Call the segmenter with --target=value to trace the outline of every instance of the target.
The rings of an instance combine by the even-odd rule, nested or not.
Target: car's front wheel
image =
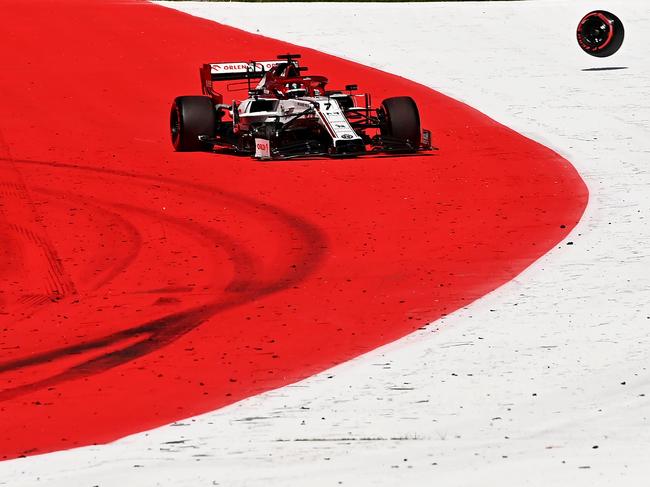
[[[385,99],[381,104],[380,131],[385,144],[389,146],[393,144],[395,149],[416,150],[420,147],[421,132],[419,111],[415,102],[411,97],[405,96]]]
[[[620,19],[612,13],[602,10],[598,10],[589,13],[582,18],[578,26],[576,35],[579,45],[584,51],[593,56],[600,57],[606,57],[615,53],[622,45],[624,38],[624,28]]]
[[[176,151],[203,151],[211,149],[211,145],[199,139],[199,136],[215,137],[217,120],[215,108],[212,101],[209,97],[203,96],[182,96],[176,98],[172,104],[170,115],[170,130],[172,143]]]

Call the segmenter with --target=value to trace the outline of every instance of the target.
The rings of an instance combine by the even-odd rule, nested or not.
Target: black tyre
[[[381,105],[382,116],[380,123],[380,132],[389,146],[391,141],[397,142],[396,149],[400,144],[415,150],[419,149],[421,135],[419,111],[415,102],[410,96],[388,98],[384,100]]]
[[[577,28],[577,39],[580,46],[584,51],[593,56],[600,57],[612,56],[622,45],[624,38],[624,28],[622,23],[618,17],[611,13],[603,10],[597,10],[589,13],[582,18]]]
[[[202,136],[215,137],[217,120],[215,109],[212,101],[209,97],[203,96],[182,96],[176,98],[172,104],[170,116],[170,123],[171,141],[176,151],[203,151],[212,149],[212,145],[202,141],[197,137]]]

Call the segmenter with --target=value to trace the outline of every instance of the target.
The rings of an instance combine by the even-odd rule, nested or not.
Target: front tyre
[[[618,17],[611,13],[603,10],[597,10],[589,13],[582,18],[577,28],[577,40],[581,48],[590,55],[598,57],[605,57],[610,56],[616,52],[621,47],[624,37],[624,29],[621,21]]]
[[[176,151],[203,151],[210,150],[212,146],[209,143],[199,140],[199,136],[215,137],[217,120],[215,109],[212,101],[209,97],[203,96],[182,96],[176,98],[172,104],[170,115],[170,131],[172,144]]]
[[[380,122],[380,130],[382,137],[387,145],[395,144],[395,149],[399,149],[400,144],[403,149],[416,150],[420,147],[421,132],[419,111],[415,102],[411,97],[406,96],[389,98],[384,100],[381,105],[382,116]]]

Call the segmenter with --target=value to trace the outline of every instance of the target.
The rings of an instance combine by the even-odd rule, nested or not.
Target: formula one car
[[[308,69],[298,64],[299,54],[277,55],[277,60],[204,64],[200,70],[203,96],[179,96],[172,103],[170,119],[171,138],[175,151],[210,151],[219,148],[261,159],[277,159],[320,156],[356,156],[381,152],[408,153],[431,149],[430,131],[421,129],[418,109],[412,97],[402,96],[385,99],[378,108],[371,108],[370,94],[355,94],[357,85],[347,85],[344,90],[327,90],[327,77],[301,74]],[[226,91],[247,90],[248,98],[225,105],[222,93],[216,91],[216,82],[225,82]]]

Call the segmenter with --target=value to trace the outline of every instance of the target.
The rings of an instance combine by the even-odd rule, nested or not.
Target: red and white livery
[[[250,155],[259,159],[272,159],[311,156],[357,156],[380,152],[407,153],[432,149],[430,131],[421,129],[419,112],[415,101],[409,96],[392,97],[384,100],[378,108],[372,108],[370,94],[356,94],[357,85],[348,85],[342,90],[327,90],[328,79],[324,76],[303,74],[308,68],[298,65],[299,54],[286,54],[269,61],[231,62],[210,63],[202,65],[200,72],[203,96],[178,96],[172,104],[170,122],[172,144],[177,151],[210,151],[219,148]],[[222,92],[224,88],[228,91],[247,90],[248,97],[225,105]],[[217,89],[219,83],[226,86]]]

